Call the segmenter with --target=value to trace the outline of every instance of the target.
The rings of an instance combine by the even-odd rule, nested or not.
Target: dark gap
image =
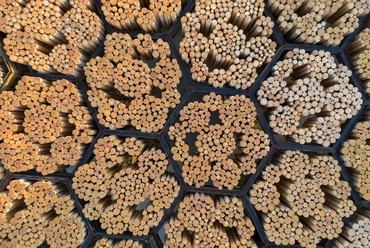
[[[210,121],[209,125],[213,125],[220,124],[219,115],[220,115],[218,110],[214,111],[210,111],[211,115],[210,117]]]
[[[189,147],[189,153],[190,155],[194,155],[198,153],[198,151],[195,145],[195,143],[199,134],[198,132],[193,132],[195,133],[188,133],[186,134],[186,138],[184,139],[185,145],[186,143]]]

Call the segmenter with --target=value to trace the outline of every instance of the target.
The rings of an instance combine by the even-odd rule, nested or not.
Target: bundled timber
[[[187,1],[181,0],[162,0],[158,1],[148,0],[125,0],[121,1],[109,0],[102,0],[102,10],[107,21],[115,28],[121,31],[126,30],[142,30],[148,32],[160,32],[168,30],[175,22],[180,14],[182,6]]]
[[[182,57],[190,66],[193,80],[201,83],[206,82],[215,87],[234,87],[240,89],[247,89],[255,82],[260,68],[271,60],[274,55],[277,44],[269,38],[272,33],[273,22],[270,18],[263,15],[264,5],[264,1],[237,0],[239,1],[215,0],[208,1],[203,0],[196,2],[195,12],[186,14],[181,20],[182,24],[183,38],[180,44],[180,52]]]
[[[255,208],[260,212],[263,225],[269,241],[273,242],[277,245],[292,245],[297,242],[304,247],[316,247],[319,242],[323,239],[330,239],[337,238],[342,231],[343,223],[342,219],[353,214],[356,208],[352,200],[348,199],[351,193],[351,189],[349,185],[346,181],[341,180],[341,168],[333,157],[325,155],[308,155],[298,151],[286,151],[282,153],[278,152],[273,158],[264,170],[260,179],[255,183],[250,191],[250,199]]]
[[[0,157],[5,168],[10,170],[10,172],[20,172],[35,169],[45,175],[74,165],[79,161],[87,147],[93,140],[97,131],[94,121],[79,89],[76,85],[64,79],[51,82],[37,77],[24,76],[19,81],[15,88],[15,92],[9,91],[3,91],[0,95],[0,103],[1,107],[0,112],[0,141]]]
[[[334,57],[328,52],[315,50],[311,53],[307,53],[302,49],[295,49],[286,54],[283,60],[278,62],[273,68],[271,76],[264,81],[257,93],[257,98],[262,106],[267,108],[267,118],[271,127],[276,134],[283,135],[288,139],[300,144],[313,143],[319,144],[327,147],[334,143],[340,137],[341,125],[347,120],[356,115],[363,102],[362,95],[349,79],[352,73],[347,67],[341,64],[337,64]]]
[[[347,222],[343,229],[343,231],[333,244],[332,248],[355,248],[368,247],[370,243],[370,233],[369,229],[370,223],[370,211],[366,209],[359,209],[351,218],[349,222]]]
[[[72,186],[79,198],[87,202],[83,209],[85,216],[90,220],[98,220],[101,224],[101,228],[106,230],[107,234],[121,234],[126,231],[129,231],[135,235],[140,236],[148,234],[151,227],[158,225],[166,209],[170,208],[171,204],[177,195],[180,189],[175,178],[171,173],[167,171],[169,163],[164,153],[158,148],[151,145],[145,140],[133,138],[127,138],[123,141],[114,136],[110,136],[97,140],[94,151],[95,159],[91,162],[80,167],[75,173]]]
[[[370,200],[370,174],[369,153],[370,147],[368,141],[370,137],[370,110],[365,111],[365,112],[360,120],[352,131],[347,139],[344,143],[341,149],[342,157],[346,166],[347,166],[352,179],[360,194],[362,198],[368,201]]]
[[[237,186],[242,174],[247,175],[254,173],[257,166],[258,161],[264,157],[269,150],[269,146],[270,142],[268,136],[257,124],[255,108],[252,102],[245,95],[237,95],[226,98],[212,93],[204,96],[202,102],[191,102],[180,111],[180,116],[179,121],[169,128],[169,138],[175,142],[171,150],[175,160],[179,162],[182,166],[182,174],[186,183],[198,187],[202,186],[211,179],[214,186],[220,189],[224,187],[231,189]],[[193,135],[195,144],[189,143],[187,137]]]
[[[146,246],[145,242],[141,241],[129,240],[115,240],[104,238],[97,240],[93,246],[90,247],[93,248],[145,248]]]
[[[22,179],[10,181],[6,191],[0,193],[0,244],[4,247],[38,247],[45,242],[51,247],[59,247],[61,243],[67,247],[77,247],[83,242],[86,233],[84,223],[74,207],[74,201],[70,199],[69,192],[66,186],[62,184],[57,184],[46,181],[31,182]]]
[[[356,36],[355,40],[350,44],[347,50],[351,60],[354,65],[356,70],[356,74],[358,74],[368,94],[370,93],[370,45],[369,41],[370,37],[370,28],[365,28],[360,34]]]
[[[297,1],[289,0],[268,0],[267,5],[272,11],[286,40],[290,42],[332,45],[340,45],[345,36],[353,32],[359,26],[358,19],[370,11],[370,6],[368,1],[355,1],[347,0],[318,2],[313,0],[301,0]]]
[[[241,247],[256,248],[257,246],[252,238],[254,234],[255,228],[249,218],[245,215],[243,202],[238,197],[220,196],[212,197],[208,195],[197,193],[193,193],[186,196],[180,204],[178,209],[176,215],[171,217],[164,227],[166,235],[164,248],[197,247]]]
[[[177,87],[180,82],[182,73],[176,59],[172,59],[170,49],[168,43],[160,39],[153,41],[150,35],[139,34],[137,38],[133,40],[128,34],[114,33],[106,36],[104,56],[91,59],[84,68],[86,79],[91,89],[87,93],[92,106],[97,108],[98,112],[97,116],[101,124],[110,129],[129,128],[130,126],[135,129],[145,132],[159,132],[168,118],[169,110],[175,108],[180,101],[181,96]]]
[[[19,63],[32,67],[34,70],[45,73],[59,73],[76,76],[82,74],[82,68],[96,49],[104,39],[105,30],[102,22],[99,17],[95,12],[95,8],[90,0],[82,1],[73,1],[31,0],[29,1],[3,1],[0,5],[0,31],[5,32],[7,35],[4,41],[4,48],[10,60]]]

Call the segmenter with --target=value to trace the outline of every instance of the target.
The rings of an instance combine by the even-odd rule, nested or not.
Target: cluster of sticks
[[[199,187],[204,185],[211,179],[214,186],[220,189],[224,187],[231,189],[238,185],[242,174],[246,175],[254,173],[259,159],[263,158],[269,150],[269,146],[270,142],[267,134],[258,126],[256,116],[255,108],[252,102],[245,95],[237,95],[226,98],[212,93],[204,96],[202,102],[190,102],[180,113],[179,122],[169,128],[168,134],[170,139],[175,141],[171,150],[176,161],[181,163],[182,167],[182,174],[186,183]],[[193,140],[189,142],[188,136],[195,136]]]
[[[20,180],[11,180],[7,187],[7,191],[0,193],[0,243],[1,247],[38,247],[45,242],[51,247],[59,247],[61,243],[66,247],[77,247],[83,242],[85,235],[85,226],[74,205],[74,201],[71,198],[68,190],[66,186],[62,184],[57,184],[46,181],[41,181],[33,182],[20,179]]]
[[[261,179],[256,182],[250,191],[250,198],[251,202],[260,213],[264,228],[270,242],[274,242],[277,245],[292,245],[297,242],[304,247],[316,247],[321,239],[330,239],[337,238],[341,232],[344,224],[341,220],[345,217],[349,217],[356,209],[353,202],[349,199],[351,193],[351,189],[348,183],[340,179],[340,175],[341,168],[333,157],[325,155],[308,155],[298,151],[286,151],[283,153],[278,152],[263,171]]]
[[[95,12],[95,8],[90,0],[78,1],[80,0],[45,0],[47,1],[34,0],[24,1],[20,0],[18,1],[2,1],[0,4],[0,31],[5,32],[7,35],[4,41],[4,48],[10,60],[30,66],[37,71],[48,73],[59,73],[77,76],[82,72],[82,68],[90,56],[104,39],[104,25]]]
[[[368,141],[370,138],[370,110],[366,110],[364,114],[351,133],[347,139],[344,143],[341,151],[344,162],[347,167],[353,181],[355,185],[358,189],[360,193],[362,198],[368,201],[370,200],[370,159],[369,153],[370,147]]]
[[[171,52],[168,43],[160,39],[153,41],[150,35],[139,34],[137,38],[133,40],[128,34],[114,33],[106,36],[104,56],[91,59],[84,68],[87,82],[91,88],[87,93],[92,106],[98,109],[98,118],[100,123],[108,128],[113,129],[123,128],[131,125],[135,129],[145,132],[158,132],[166,122],[170,108],[175,108],[180,101],[181,95],[176,87],[180,82],[182,73],[176,60],[170,58]]]
[[[360,33],[350,45],[347,50],[348,54],[350,57],[354,65],[356,70],[356,74],[358,74],[362,82],[365,87],[367,93],[370,94],[370,45],[369,41],[370,37],[370,28],[366,28]]]
[[[54,172],[76,164],[83,154],[88,144],[92,142],[97,131],[92,117],[80,91],[76,85],[64,79],[52,82],[36,77],[24,76],[19,81],[14,92],[10,91],[3,91],[0,95],[0,158],[4,167],[12,172],[20,172],[35,169],[44,175],[49,174]]]
[[[119,30],[142,30],[148,32],[159,32],[168,30],[175,22],[180,14],[182,7],[186,4],[186,0],[161,0],[157,1],[149,0],[125,0],[121,1],[111,0],[102,0],[102,9],[107,21]]]
[[[225,86],[234,87],[240,89],[246,89],[252,85],[258,76],[258,71],[262,66],[270,61],[276,50],[276,43],[269,38],[272,33],[273,22],[270,18],[263,15],[264,7],[264,1],[239,0],[235,1],[219,0],[202,0],[196,2],[195,12],[186,14],[181,20],[182,22],[183,38],[180,44],[180,52],[182,57],[191,67],[192,79],[198,82],[206,82],[215,87],[221,87]]]
[[[360,1],[342,0],[336,1],[320,2],[313,0],[301,0],[297,1],[291,0],[268,0],[267,5],[271,10],[277,21],[284,36],[287,41],[291,42],[332,45],[339,45],[345,36],[354,31],[359,26],[358,22],[360,17],[366,14],[370,11],[370,4],[366,1]]]
[[[244,213],[244,206],[242,201],[238,197],[220,196],[216,196],[212,197],[208,195],[197,193],[193,193],[186,196],[180,204],[176,216],[172,216],[169,221],[165,225],[166,240],[164,246],[165,248],[196,247],[232,247],[255,248],[257,247],[252,237],[254,234],[255,228],[252,222]]]
[[[351,218],[346,224],[343,229],[343,231],[336,241],[334,243],[332,247],[335,248],[355,248],[368,247],[370,243],[370,232],[369,228],[370,224],[370,211],[366,209],[359,209]]]
[[[103,238],[96,241],[92,248],[145,248],[146,246],[145,242],[141,241],[127,240],[115,240],[104,238]]]
[[[274,66],[270,77],[263,82],[257,93],[257,98],[261,105],[268,108],[266,113],[271,127],[275,133],[286,136],[286,138],[295,142],[303,144],[312,142],[328,147],[340,137],[341,127],[342,123],[356,115],[363,102],[361,93],[351,84],[350,79],[352,72],[345,66],[341,64],[336,64],[335,59],[329,52],[315,50],[311,53],[307,53],[302,49],[295,49],[284,56],[284,60],[280,61]]]
[[[87,202],[83,210],[86,217],[90,220],[99,220],[102,229],[105,229],[108,234],[121,234],[127,230],[131,232],[135,235],[143,236],[149,233],[151,227],[158,225],[165,211],[171,204],[177,195],[180,189],[174,176],[167,171],[169,163],[164,153],[151,142],[134,138],[127,138],[123,141],[114,136],[109,136],[98,140],[94,148],[95,159],[91,162],[80,167],[75,173],[72,186],[79,198]]]

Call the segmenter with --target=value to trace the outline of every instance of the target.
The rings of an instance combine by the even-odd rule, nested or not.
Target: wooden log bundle
[[[267,5],[272,11],[286,40],[290,42],[315,44],[334,45],[340,45],[345,36],[351,33],[358,27],[359,18],[370,12],[370,4],[366,1],[354,1],[350,0],[330,1],[325,1],[319,2],[312,0],[268,0]]]
[[[180,14],[182,7],[188,2],[184,0],[161,0],[157,1],[149,0],[125,0],[121,1],[113,0],[102,0],[102,10],[107,21],[116,29],[121,31],[126,30],[142,30],[148,32],[164,32],[171,28],[171,27],[177,19]]]
[[[165,124],[169,114],[169,110],[175,108],[180,101],[181,95],[177,87],[180,82],[182,73],[176,59],[172,59],[169,44],[161,39],[153,41],[150,35],[146,34],[139,34],[137,38],[132,40],[128,34],[114,33],[106,36],[104,56],[91,59],[84,68],[86,79],[91,89],[87,93],[92,106],[97,108],[98,112],[97,116],[101,124],[110,129],[131,128],[146,132],[159,132]]]
[[[121,234],[126,231],[138,236],[147,235],[152,227],[156,226],[162,218],[165,210],[169,208],[179,192],[180,188],[174,176],[168,170],[169,163],[164,153],[157,147],[151,145],[149,141],[133,138],[127,138],[123,141],[113,135],[99,139],[96,143],[94,151],[95,157],[93,161],[80,167],[75,173],[72,186],[79,198],[86,202],[83,211],[87,219],[92,220],[98,220],[102,228],[109,234]]]
[[[255,227],[247,215],[246,217],[243,203],[238,197],[220,196],[214,196],[198,193],[191,193],[186,196],[180,204],[176,214],[169,219],[164,228],[166,235],[164,247],[167,248],[193,247],[197,248],[202,247],[215,247],[234,248],[238,247],[249,248],[258,248],[252,237],[254,235]]]
[[[362,95],[349,79],[352,73],[347,67],[342,64],[337,64],[334,57],[328,52],[315,50],[311,53],[307,53],[302,49],[295,49],[286,54],[283,60],[278,62],[273,68],[272,72],[268,78],[262,84],[257,93],[257,98],[262,106],[267,108],[267,118],[271,127],[276,134],[283,135],[289,140],[302,144],[313,143],[319,144],[327,147],[334,143],[340,137],[341,125],[347,120],[355,116],[363,103]]]
[[[343,160],[348,169],[350,175],[362,198],[368,201],[370,200],[370,172],[369,153],[370,147],[368,141],[370,138],[370,110],[366,110],[360,120],[352,131],[347,139],[344,143],[341,149],[342,157]]]
[[[343,231],[333,244],[332,248],[357,248],[368,247],[370,243],[370,232],[369,228],[370,224],[370,210],[363,208],[357,211],[351,218],[349,222],[347,222],[343,229]]]
[[[353,214],[356,208],[353,202],[349,197],[351,193],[351,189],[348,182],[342,180],[340,172],[341,168],[338,163],[332,156],[324,155],[308,155],[298,151],[289,151],[277,152],[272,159],[263,172],[261,177],[253,186],[249,193],[251,202],[260,213],[261,220],[269,241],[279,245],[292,245],[298,242],[302,247],[313,248],[323,239],[330,239],[337,238],[342,231],[344,217],[348,217]]]
[[[145,242],[141,241],[129,240],[116,240],[104,238],[97,240],[94,245],[90,246],[92,248],[145,248],[146,246]]]
[[[255,172],[259,159],[261,159],[268,153],[270,141],[267,134],[259,127],[254,106],[252,102],[244,95],[235,95],[228,98],[212,93],[203,97],[203,101],[197,101],[191,102],[180,111],[179,122],[169,128],[168,134],[170,139],[174,141],[174,145],[171,149],[174,159],[179,162],[182,168],[182,174],[186,183],[199,187],[211,180],[214,186],[220,189],[226,187],[231,190],[238,185],[242,174],[247,175],[251,174]],[[189,140],[188,136],[194,136],[194,141]]]
[[[76,76],[82,74],[82,68],[104,38],[105,29],[103,23],[95,12],[95,8],[90,0],[82,1],[77,1],[32,0],[28,1],[2,1],[0,4],[0,31],[6,33],[7,35],[3,42],[6,53],[11,61],[31,66],[34,70],[45,73],[59,73]]]
[[[360,78],[362,82],[367,93],[370,94],[370,45],[369,41],[370,37],[370,28],[365,28],[360,34],[356,36],[355,40],[350,44],[347,50],[349,56],[356,69],[356,73]]]
[[[50,174],[54,172],[76,164],[83,155],[87,147],[93,140],[97,131],[94,121],[79,89],[76,85],[64,79],[51,82],[37,77],[23,76],[15,87],[15,91],[4,91],[0,93],[0,158],[4,167],[12,172],[20,172],[35,169],[45,175]]]
[[[202,0],[196,2],[195,12],[186,14],[181,20],[182,24],[183,39],[180,43],[180,52],[183,59],[189,64],[193,80],[200,83],[207,83],[215,87],[234,87],[240,89],[247,89],[254,83],[262,66],[269,62],[274,55],[277,44],[269,38],[272,33],[272,28],[274,25],[270,18],[263,15],[264,7],[264,1],[236,0],[238,1],[216,0],[208,1]]]
[[[27,247],[34,248],[38,247],[45,242],[51,247],[60,247],[61,244],[66,247],[78,247],[83,241],[86,234],[85,225],[75,208],[74,202],[71,198],[68,190],[65,185],[46,181],[41,181],[33,182],[20,179],[10,181],[6,191],[0,193],[0,245],[5,248],[9,247]]]

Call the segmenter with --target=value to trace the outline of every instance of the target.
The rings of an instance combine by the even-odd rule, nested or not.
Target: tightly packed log
[[[370,243],[370,232],[369,228],[370,224],[370,211],[366,209],[360,209],[353,215],[348,223],[344,226],[343,231],[336,241],[334,243],[332,247],[335,248],[357,248],[368,247]]]
[[[244,213],[244,206],[241,200],[237,197],[221,196],[213,196],[197,193],[193,193],[186,196],[180,204],[178,209],[176,215],[171,217],[165,227],[166,238],[164,246],[166,248],[194,247],[197,248],[204,247],[257,248],[257,246],[252,238],[254,234],[255,228],[252,222]]]
[[[346,181],[341,180],[341,168],[333,157],[326,155],[308,155],[298,151],[286,151],[283,153],[278,152],[273,158],[264,170],[260,179],[255,183],[250,191],[250,198],[251,202],[260,213],[261,218],[265,231],[270,242],[274,242],[277,245],[292,245],[298,242],[301,246],[309,248],[314,247],[323,239],[330,239],[337,238],[342,231],[343,223],[342,219],[351,215],[356,209],[353,201],[349,199],[352,190]]]
[[[370,110],[365,111],[365,112],[360,120],[352,131],[347,139],[344,143],[341,149],[342,157],[350,175],[362,198],[368,201],[370,200],[370,158],[369,153],[370,147],[368,141],[370,138]]]
[[[270,142],[267,134],[259,127],[254,106],[252,102],[244,95],[235,95],[228,98],[213,93],[204,96],[202,102],[191,102],[181,110],[180,115],[179,122],[169,128],[168,134],[170,139],[175,141],[171,150],[173,154],[174,159],[181,164],[182,170],[182,175],[186,183],[199,187],[212,180],[214,186],[220,189],[224,187],[231,189],[237,186],[242,174],[247,175],[251,174],[255,172],[259,159],[263,158],[269,150],[269,146]]]
[[[78,247],[83,241],[85,237],[85,225],[75,209],[74,202],[70,197],[68,190],[65,185],[42,181],[33,182],[21,179],[10,181],[6,191],[0,193],[0,245],[5,248],[16,247],[25,247],[36,248],[45,242],[51,247],[60,247],[61,244],[66,247]]]
[[[363,29],[361,32],[349,46],[347,50],[349,56],[356,69],[356,73],[360,78],[365,88],[367,93],[370,94],[370,45],[369,41],[370,37],[370,28]]]
[[[139,31],[142,30],[148,32],[163,32],[169,29],[177,19],[180,14],[181,8],[187,2],[184,0],[161,0],[157,1],[149,0],[124,0],[120,1],[114,0],[102,0],[102,10],[107,21],[115,28],[122,31],[125,30],[135,30]]]
[[[263,15],[264,7],[264,1],[238,0],[234,1],[220,0],[202,0],[196,2],[195,12],[186,14],[181,20],[182,24],[183,39],[180,43],[180,52],[183,59],[189,64],[193,80],[202,83],[206,82],[215,87],[234,87],[240,89],[247,89],[254,83],[262,66],[269,62],[274,55],[276,48],[276,43],[269,38],[272,32],[273,23],[270,18]]]
[[[286,54],[283,60],[278,62],[273,68],[269,78],[263,82],[257,93],[257,98],[262,106],[267,108],[266,114],[269,121],[270,126],[276,134],[285,136],[287,139],[300,144],[313,143],[319,144],[327,147],[334,143],[340,137],[341,125],[347,120],[356,115],[363,102],[362,95],[355,86],[351,84],[350,77],[352,73],[347,67],[341,64],[337,64],[334,57],[330,53],[321,50],[308,53],[303,50],[295,49]]]
[[[83,209],[85,216],[90,220],[98,220],[101,224],[101,228],[106,230],[107,234],[121,234],[127,230],[137,236],[147,235],[152,227],[156,226],[162,218],[165,210],[169,208],[177,195],[180,189],[175,178],[171,173],[167,171],[169,163],[164,153],[158,148],[150,144],[149,141],[132,138],[127,138],[123,141],[114,136],[108,136],[98,140],[94,148],[95,159],[91,162],[80,167],[75,173],[72,186],[79,198],[87,202]]]
[[[51,82],[37,77],[23,76],[15,87],[15,91],[4,91],[0,93],[0,158],[4,167],[12,172],[20,172],[35,169],[45,175],[75,165],[83,155],[87,145],[92,142],[97,131],[93,119],[80,91],[76,85],[64,79]]]
[[[141,241],[127,240],[115,240],[104,238],[97,240],[94,245],[90,246],[92,248],[145,248],[146,246],[145,242]]]
[[[354,31],[358,26],[359,18],[370,12],[370,5],[368,1],[344,0],[334,1],[296,0],[268,0],[267,5],[271,10],[277,21],[283,34],[285,39],[290,42],[332,45],[339,45],[346,36]]]
[[[61,1],[47,0],[43,1],[39,0],[31,0],[29,1],[2,1],[0,4],[0,30],[8,35],[4,40],[4,48],[11,61],[31,66],[36,71],[47,73],[59,73],[77,76],[82,73],[82,68],[100,43],[104,40],[104,25],[95,12],[95,8],[89,0],[81,1],[70,0]]]
[[[168,43],[160,39],[153,41],[150,35],[139,34],[137,38],[133,40],[128,34],[114,33],[106,36],[104,56],[91,59],[84,68],[86,79],[91,89],[87,93],[92,106],[97,108],[99,122],[106,127],[111,129],[128,128],[133,128],[145,132],[158,132],[164,126],[169,114],[169,110],[175,108],[179,102],[181,97],[177,87],[179,83],[182,74],[176,59],[170,59],[171,52]]]

